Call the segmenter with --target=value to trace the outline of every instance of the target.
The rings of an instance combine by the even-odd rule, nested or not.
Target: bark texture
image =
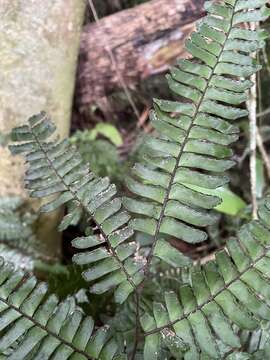
[[[80,108],[95,102],[100,98],[103,98],[119,88],[119,79],[108,54],[108,47],[115,57],[118,70],[122,75],[127,85],[131,88],[138,82],[155,74],[166,70],[175,59],[186,55],[184,44],[186,38],[194,28],[194,22],[204,14],[203,7],[204,0],[153,0],[146,3],[127,10],[122,11],[101,19],[98,24],[87,25],[84,29],[81,41],[77,91],[77,102]]]
[[[0,132],[7,135],[12,128],[26,122],[28,118],[34,114],[44,110],[52,117],[56,124],[61,137],[67,136],[70,128],[70,118],[79,45],[80,32],[85,8],[85,0],[1,0],[0,11],[0,80],[1,84],[0,91]],[[21,158],[11,157],[6,148],[0,147],[0,195],[14,194],[26,197],[23,185],[23,177],[24,169]],[[40,235],[47,242],[48,254],[57,255],[60,249],[60,242],[56,243],[56,224],[59,220],[59,211],[58,213],[41,218]]]

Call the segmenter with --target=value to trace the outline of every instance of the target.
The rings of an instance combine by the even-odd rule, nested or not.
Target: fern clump
[[[112,325],[110,332],[106,326],[94,332],[91,318],[86,319],[66,301],[59,307],[54,299],[49,311],[45,310],[47,302],[44,288],[31,279],[24,281],[21,273],[12,273],[7,264],[2,265],[0,288],[0,329],[3,333],[0,342],[0,354],[11,359],[82,359],[116,359],[120,356],[125,359],[231,359],[246,356],[243,339],[246,333],[253,335],[269,324],[270,316],[269,250],[270,246],[270,197],[259,208],[259,219],[243,226],[236,239],[229,239],[224,249],[217,251],[212,260],[201,266],[192,264],[191,259],[172,246],[167,239],[171,236],[191,244],[204,242],[207,236],[204,228],[214,223],[217,218],[214,208],[222,201],[216,196],[204,194],[199,188],[211,190],[228,183],[227,171],[234,165],[230,144],[238,139],[239,130],[234,122],[248,113],[242,105],[247,99],[252,82],[247,78],[260,69],[252,54],[263,47],[266,34],[263,30],[250,30],[244,23],[265,21],[270,12],[266,0],[226,0],[205,2],[207,16],[198,23],[197,30],[187,41],[186,46],[193,60],[180,60],[168,76],[169,87],[180,97],[179,101],[154,100],[154,110],[151,115],[152,123],[157,132],[157,137],[151,136],[146,141],[144,162],[135,165],[132,176],[127,179],[127,186],[133,195],[121,199],[108,178],[99,178],[91,171],[67,140],[59,141],[55,136],[55,127],[44,113],[31,117],[27,124],[13,130],[12,137],[16,143],[10,148],[14,154],[24,154],[28,167],[26,174],[26,186],[32,197],[47,198],[40,211],[48,212],[68,203],[68,211],[59,228],[64,230],[84,213],[89,222],[85,236],[74,239],[72,244],[78,251],[72,260],[82,267],[82,275],[90,284],[90,292],[102,294],[113,289],[117,305],[115,315],[107,321]],[[156,288],[151,275],[155,275],[154,257],[177,269],[184,269],[185,274],[178,287],[166,292]],[[146,249],[140,249],[133,232],[140,232],[151,236],[151,245]],[[266,346],[253,356],[269,355],[269,342],[265,341]]]

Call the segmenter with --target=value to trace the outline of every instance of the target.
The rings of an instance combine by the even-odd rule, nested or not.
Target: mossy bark
[[[0,91],[0,134],[8,134],[12,128],[23,123],[34,114],[44,110],[50,115],[56,124],[61,137],[68,136],[70,127],[70,119],[81,28],[85,7],[85,0],[2,0],[0,8],[0,80],[1,84]],[[23,175],[24,169],[21,158],[11,158],[3,146],[0,150],[0,195],[15,194],[27,198],[23,185]],[[61,213],[57,212],[48,216],[42,216],[38,225],[38,238],[42,241],[46,241],[48,254],[52,256],[60,256],[61,243],[56,228]]]

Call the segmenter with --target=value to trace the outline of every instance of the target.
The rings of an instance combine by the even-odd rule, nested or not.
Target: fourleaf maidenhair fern
[[[9,264],[3,262],[0,273],[0,359],[115,359],[120,357],[124,359],[235,359],[241,356],[240,351],[245,349],[242,334],[255,331],[270,321],[270,198],[259,208],[259,219],[244,226],[240,231],[237,239],[229,239],[225,248],[217,252],[215,259],[202,266],[193,265],[189,258],[171,246],[167,239],[171,236],[193,244],[203,242],[207,235],[202,229],[217,220],[213,208],[221,202],[218,197],[202,194],[197,188],[216,189],[229,181],[224,173],[233,166],[232,151],[228,146],[238,138],[238,127],[230,122],[248,114],[241,104],[247,99],[247,90],[253,85],[247,78],[261,68],[250,55],[264,46],[265,31],[250,31],[247,23],[264,21],[270,15],[266,0],[223,0],[204,3],[208,15],[198,23],[197,30],[186,43],[186,47],[192,56],[192,60],[181,60],[168,77],[169,86],[182,101],[155,100],[151,117],[153,126],[159,134],[146,140],[145,163],[135,165],[132,176],[126,182],[134,197],[117,198],[115,186],[106,178],[97,178],[83,162],[77,152],[66,140],[58,141],[53,135],[56,129],[44,113],[32,117],[26,125],[14,129],[12,136],[17,143],[11,147],[13,154],[24,154],[29,167],[26,173],[26,185],[32,197],[47,198],[40,211],[52,211],[66,203],[70,207],[60,226],[64,230],[83,211],[89,219],[89,230],[85,236],[73,240],[73,245],[78,251],[73,260],[83,267],[82,275],[90,283],[90,291],[99,295],[114,288],[115,303],[134,305],[127,321],[133,325],[132,345],[124,332],[120,334],[106,326],[93,332],[93,320],[84,316],[68,300],[58,306],[55,297],[46,297],[44,284],[38,285],[33,277],[26,280],[20,272],[13,272]],[[152,261],[154,257],[176,268],[187,268],[186,283],[179,285],[179,289],[165,292],[163,298],[145,292],[146,279],[151,283]],[[152,244],[148,251],[142,250],[134,239],[134,230],[152,236]],[[114,323],[118,321],[116,312]]]
[[[63,220],[61,227],[65,228],[82,209],[93,222],[98,230],[97,234],[78,238],[73,240],[73,246],[78,249],[88,249],[88,251],[78,253],[74,258],[74,262],[79,265],[88,265],[88,269],[83,272],[84,278],[88,281],[96,281],[91,288],[92,292],[100,294],[116,286],[115,296],[118,301],[124,301],[129,294],[143,278],[143,262],[134,260],[134,255],[138,249],[135,242],[129,240],[133,232],[128,223],[130,219],[128,212],[122,209],[121,199],[116,196],[116,186],[110,183],[109,178],[98,178],[90,171],[88,165],[83,164],[81,158],[76,149],[71,146],[67,140],[46,142],[47,138],[54,133],[55,127],[46,117],[44,113],[30,119],[29,124],[15,129],[12,134],[13,138],[18,141],[28,141],[12,146],[13,153],[27,152],[26,159],[29,164],[29,169],[26,173],[26,186],[30,191],[32,197],[45,197],[57,194],[41,207],[41,211],[45,212],[52,211],[71,200],[73,205],[69,207],[69,212]]]
[[[117,353],[117,345],[111,334],[108,325],[99,329],[94,329],[94,322],[92,318],[84,315],[82,311],[76,307],[74,298],[68,298],[60,304],[56,296],[47,294],[47,285],[43,283],[38,283],[35,277],[25,277],[23,273],[19,271],[15,272],[12,266],[1,261],[0,267],[0,358],[13,360],[26,359],[88,359],[93,358],[108,359],[114,357]]]
[[[241,1],[229,0],[224,2],[206,2],[205,7],[209,14],[197,25],[197,30],[186,43],[186,47],[193,57],[193,60],[180,60],[177,67],[173,68],[168,76],[169,87],[178,95],[189,100],[184,102],[174,101],[154,100],[154,110],[152,114],[152,125],[161,135],[146,142],[145,163],[135,165],[133,170],[134,176],[127,181],[128,188],[138,197],[123,199],[126,208],[140,216],[131,221],[134,229],[153,236],[153,244],[147,264],[149,269],[153,254],[171,263],[171,259],[165,255],[164,248],[169,252],[169,245],[162,240],[169,235],[193,244],[206,240],[207,234],[201,228],[211,225],[216,219],[216,214],[211,210],[222,201],[216,196],[211,196],[200,193],[195,186],[199,186],[206,189],[214,189],[228,183],[228,178],[223,173],[235,164],[231,159],[232,152],[228,145],[237,139],[238,127],[228,122],[247,115],[247,111],[238,106],[247,99],[246,91],[253,84],[248,80],[244,80],[260,68],[249,54],[264,45],[265,32],[258,30],[254,32],[243,27],[243,23],[250,20],[257,21],[265,19],[269,11],[266,7],[251,12],[250,8],[262,6],[268,1]],[[178,266],[182,266],[181,260],[186,264],[186,259],[180,259]]]

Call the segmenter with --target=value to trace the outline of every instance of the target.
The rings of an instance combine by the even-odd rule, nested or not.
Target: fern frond
[[[215,259],[200,267],[195,267],[190,270],[190,282],[181,286],[178,293],[173,291],[165,293],[165,303],[154,303],[153,308],[153,315],[145,314],[142,318],[142,324],[146,333],[145,353],[149,353],[150,349],[153,356],[145,357],[153,359],[157,358],[153,355],[159,352],[162,337],[159,332],[166,330],[174,337],[182,339],[188,350],[183,351],[179,350],[179,358],[196,360],[201,359],[200,354],[204,354],[206,359],[220,359],[224,357],[224,353],[241,346],[238,334],[239,329],[251,331],[257,329],[263,320],[270,321],[270,196],[259,209],[259,220],[253,221],[243,226],[239,232],[238,237],[229,240],[225,249],[217,252]]]
[[[35,277],[26,277],[23,272],[15,271],[11,265],[1,260],[0,267],[0,354],[11,360],[26,359],[86,359],[112,359],[116,358],[118,352],[116,343],[113,338],[108,325],[97,330],[94,329],[94,322],[91,317],[83,315],[82,311],[76,308],[75,302],[73,298],[68,298],[60,304],[55,295],[49,295],[47,292],[47,286],[43,283],[38,283]]]
[[[86,281],[96,281],[91,288],[92,293],[100,294],[116,286],[115,295],[117,301],[124,301],[142,280],[143,275],[141,270],[143,263],[135,260],[134,255],[137,250],[137,244],[129,239],[134,231],[128,226],[130,215],[122,207],[121,199],[116,197],[116,188],[114,184],[110,184],[108,178],[98,178],[89,170],[88,165],[83,164],[81,157],[75,148],[66,140],[60,142],[55,140],[48,141],[55,132],[55,127],[49,120],[44,112],[29,119],[28,125],[21,126],[12,131],[12,139],[20,143],[10,146],[13,154],[24,153],[29,167],[26,173],[26,186],[30,192],[30,196],[40,198],[50,196],[49,201],[42,205],[41,211],[46,212],[52,211],[72,200],[69,214],[64,219],[64,228],[83,210],[94,223],[98,231],[98,235],[91,235],[75,239],[72,244],[78,249],[87,251],[76,254],[73,259],[76,264],[85,265],[89,268],[82,273]]]
[[[239,128],[230,122],[247,115],[248,111],[238,106],[247,99],[246,91],[252,86],[251,80],[243,80],[261,68],[249,54],[264,46],[265,32],[261,30],[253,31],[243,28],[241,23],[251,21],[260,21],[266,19],[270,11],[266,6],[267,0],[258,1],[240,0],[226,0],[222,1],[206,1],[205,5],[208,15],[198,24],[197,29],[186,42],[186,48],[193,57],[193,60],[180,60],[167,77],[170,89],[177,95],[185,99],[185,102],[175,101],[154,100],[154,110],[151,115],[152,126],[160,135],[154,138],[150,137],[146,142],[146,151],[144,164],[135,164],[133,171],[134,176],[127,180],[127,186],[136,197],[124,199],[124,204],[127,209],[138,215],[132,223],[134,230],[153,235],[153,245],[149,255],[147,269],[154,255],[179,267],[187,265],[187,259],[177,255],[177,265],[173,259],[176,253],[172,247],[162,239],[169,235],[193,244],[203,242],[207,237],[206,232],[201,229],[216,222],[216,214],[211,210],[222,201],[219,197],[201,193],[194,189],[194,185],[209,189],[215,189],[227,183],[229,179],[223,173],[233,166],[232,151],[228,146],[238,138]]]

